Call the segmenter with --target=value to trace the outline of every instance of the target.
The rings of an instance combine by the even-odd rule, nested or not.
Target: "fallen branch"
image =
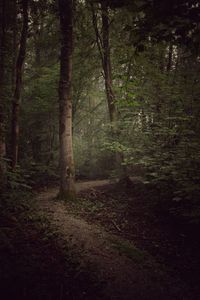
[[[119,232],[122,232],[118,225],[114,222],[116,221],[111,220],[111,221],[115,227]]]

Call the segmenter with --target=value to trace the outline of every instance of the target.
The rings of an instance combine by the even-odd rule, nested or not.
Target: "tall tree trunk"
[[[115,104],[115,98],[113,90],[112,81],[112,72],[110,56],[110,48],[109,27],[109,16],[108,7],[106,3],[107,2],[102,1],[101,4],[101,12],[102,32],[102,36],[98,27],[97,15],[96,15],[93,3],[91,1],[91,5],[93,20],[93,24],[96,36],[96,40],[100,55],[101,59],[105,83],[105,88],[108,106],[109,115],[112,126],[117,120],[117,112]]]
[[[12,91],[13,95],[15,91],[16,73],[16,58],[17,50],[16,52],[17,46],[17,4],[17,0],[14,0],[13,3],[13,11],[12,30],[13,34],[12,39]]]
[[[91,4],[92,13],[93,17],[93,22],[94,28],[96,35],[96,40],[99,51],[101,58],[102,65],[104,77],[106,95],[107,101],[110,120],[113,135],[117,140],[118,136],[118,123],[117,125],[118,118],[117,107],[116,109],[114,90],[113,92],[112,75],[112,71],[110,53],[110,26],[109,13],[108,8],[107,1],[103,0],[101,2],[101,15],[102,31],[102,35],[100,32],[98,26],[97,16],[95,13],[94,7],[92,3]],[[126,168],[124,165],[122,168],[122,163],[124,159],[122,154],[124,153],[116,152],[115,158],[116,166],[117,171],[118,169],[119,177],[126,178]]]
[[[12,166],[13,170],[16,166],[18,161],[19,135],[19,118],[20,108],[21,98],[22,82],[23,68],[25,59],[26,51],[26,45],[28,30],[28,0],[23,0],[22,2],[23,16],[23,22],[21,35],[19,52],[18,55],[16,65],[16,77],[15,90],[13,99],[12,120],[12,140],[11,144],[12,158]]]
[[[173,52],[173,45],[171,41],[169,45],[168,56],[167,69],[168,73],[170,71],[172,66]]]
[[[5,126],[4,121],[5,123],[4,116],[4,98],[5,70],[5,41],[6,27],[5,10],[6,0],[2,0],[0,4],[0,187],[1,189],[4,185],[5,181],[5,176],[6,166],[4,161],[5,151],[6,150],[5,143]]]
[[[60,151],[60,197],[66,199],[75,198],[75,178],[73,154],[72,139],[72,98],[71,94],[72,90],[72,66],[73,44],[73,0],[59,0],[60,23],[61,33],[61,44],[60,67],[60,72],[59,95],[59,108],[60,112],[59,117],[59,129]]]
[[[41,18],[37,3],[34,3],[36,4],[32,6],[32,10],[33,28],[34,35],[33,39],[34,43],[35,57],[35,66],[36,68],[40,67],[41,63],[41,49],[40,42],[41,30],[43,26],[43,20],[41,20]]]
[[[103,50],[103,67],[105,79],[105,87],[107,98],[110,120],[113,126],[116,127],[117,116],[117,112],[115,104],[115,100],[112,83],[112,73],[110,55],[110,48],[109,27],[109,19],[108,8],[107,4],[103,1],[101,2],[102,18],[102,42]]]

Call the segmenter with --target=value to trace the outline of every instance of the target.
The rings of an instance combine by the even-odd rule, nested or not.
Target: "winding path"
[[[170,291],[168,279],[166,281],[166,275],[158,270],[158,265],[151,259],[147,258],[144,262],[140,263],[131,259],[120,253],[118,249],[113,248],[113,241],[118,241],[118,237],[110,234],[101,228],[95,225],[91,225],[69,212],[63,202],[54,201],[58,191],[54,188],[43,192],[38,195],[37,200],[39,211],[46,214],[54,227],[55,225],[63,238],[69,242],[71,246],[81,251],[81,259],[82,263],[91,265],[101,282],[104,282],[104,292],[106,299],[115,300],[130,300],[173,299],[177,299]],[[109,180],[102,180],[100,181],[94,181],[77,183],[77,192],[109,184]]]

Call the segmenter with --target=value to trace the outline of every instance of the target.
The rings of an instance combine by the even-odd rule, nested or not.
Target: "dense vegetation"
[[[145,193],[145,199],[162,211],[172,214],[179,220],[186,222],[187,226],[200,226],[200,101],[200,83],[199,79],[200,63],[200,32],[199,27],[200,7],[198,1],[194,0],[159,1],[155,0],[98,0],[57,0],[0,0],[0,181],[1,203],[3,214],[10,215],[10,204],[32,197],[31,192],[45,186],[60,185],[59,197],[67,200],[76,198],[75,180],[116,179],[122,187],[134,188],[133,177],[138,179],[140,194]]]
[[[73,75],[72,79],[73,93],[73,136],[76,173],[78,177],[89,178],[117,176],[144,174],[147,181],[162,183],[173,186],[173,192],[189,197],[198,192],[200,151],[199,153],[199,76],[198,3],[179,1],[168,4],[164,1],[159,4],[146,1],[138,1],[122,4],[118,1],[100,5],[96,3],[77,1],[73,9],[74,17]],[[5,145],[6,153],[1,152],[2,169],[6,159],[7,170],[12,166],[26,170],[42,171],[57,173],[59,152],[58,119],[59,46],[60,37],[58,7],[53,1],[30,1],[28,8],[28,25],[24,14],[25,7],[12,1],[2,2],[1,13],[4,21],[1,36],[1,61],[3,74],[1,75],[2,141]],[[16,140],[13,127],[18,126],[19,135]],[[23,87],[19,87],[17,82],[22,81],[19,77],[23,77]],[[19,150],[19,154],[14,154],[16,146]],[[24,70],[19,71],[20,63]],[[23,38],[24,30],[28,31]]]

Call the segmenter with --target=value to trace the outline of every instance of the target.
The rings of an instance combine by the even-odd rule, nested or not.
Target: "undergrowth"
[[[79,255],[78,250],[70,249],[69,245],[60,237],[55,228],[52,228],[47,218],[37,212],[33,198],[33,196],[30,192],[18,191],[11,191],[3,194],[0,200],[0,295],[1,299],[25,299],[30,300],[51,299],[55,300],[59,299],[103,299],[102,294],[100,297],[100,285],[88,266],[84,267],[80,265]]]

